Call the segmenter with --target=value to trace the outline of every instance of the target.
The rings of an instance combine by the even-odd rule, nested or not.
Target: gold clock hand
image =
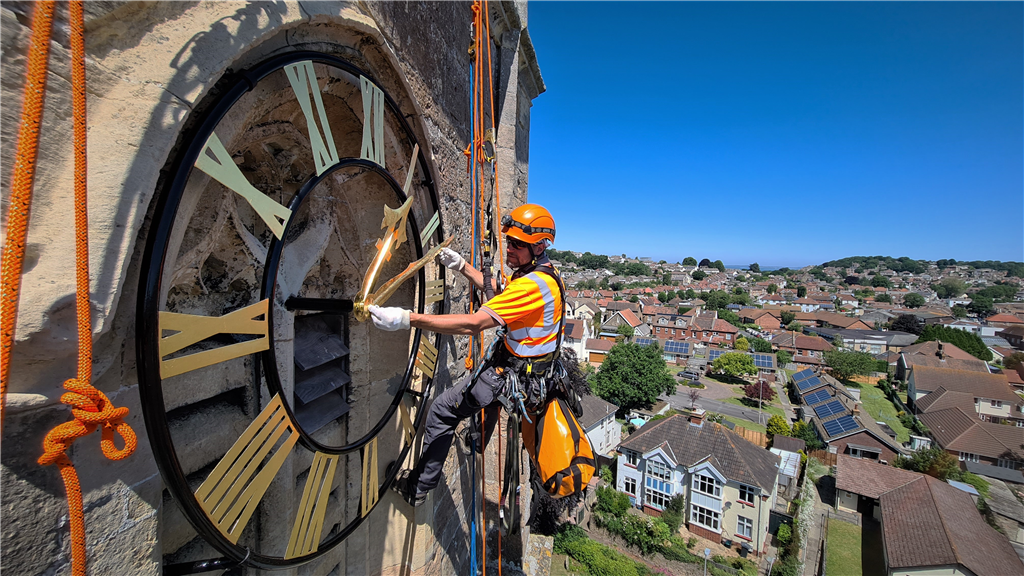
[[[407,268],[382,285],[380,289],[354,305],[355,313],[358,320],[364,321],[368,318],[367,305],[381,305],[397,291],[398,287],[412,276],[428,262],[434,259],[441,250],[450,245],[455,237],[450,237],[430,250],[424,257],[408,265]]]

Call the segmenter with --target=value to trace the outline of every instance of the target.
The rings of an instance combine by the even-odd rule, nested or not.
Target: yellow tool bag
[[[552,497],[557,499],[581,492],[593,476],[596,469],[593,451],[582,427],[562,397],[552,396],[531,424],[524,419],[522,423],[523,442],[538,473],[543,487]]]

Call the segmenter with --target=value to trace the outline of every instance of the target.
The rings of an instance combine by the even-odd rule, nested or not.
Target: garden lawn
[[[762,402],[762,406],[761,408],[762,412],[768,414],[768,417],[776,414],[786,418],[785,412],[781,407],[775,406],[767,402]],[[741,399],[742,397],[732,397],[721,401],[757,411],[757,406],[755,402],[752,406],[743,403]]]
[[[862,576],[862,534],[861,527],[832,518],[828,522],[827,545],[827,565],[826,569],[829,576]]]
[[[724,419],[740,427],[746,428],[750,430],[762,433],[766,433],[766,427],[744,419],[727,416],[723,416]]]
[[[861,388],[861,400],[866,412],[878,421],[883,421],[897,433],[897,441],[902,443],[909,441],[910,432],[902,423],[897,415],[897,411],[895,407],[886,397],[883,391],[876,386],[865,386]]]

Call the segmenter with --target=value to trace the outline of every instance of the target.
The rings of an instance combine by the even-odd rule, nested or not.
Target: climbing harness
[[[91,313],[89,299],[90,284],[88,250],[86,135],[86,92],[83,0],[72,0],[69,5],[69,23],[71,29],[75,228],[76,236],[76,304],[79,345],[76,377],[66,381],[60,401],[72,407],[73,420],[59,425],[49,432],[44,439],[44,453],[38,460],[40,465],[57,464],[67,492],[71,537],[72,573],[76,576],[85,576],[87,564],[83,504],[78,475],[66,451],[76,439],[101,429],[101,451],[109,460],[121,460],[132,454],[138,445],[135,433],[123,419],[129,413],[126,407],[116,408],[105,395],[91,385],[92,363]],[[8,234],[4,247],[2,274],[2,356],[0,360],[1,406],[5,400],[21,276],[45,91],[50,36],[55,1],[44,1],[37,4],[33,20],[26,86],[8,222]],[[115,432],[122,437],[124,448],[119,450],[114,443]]]

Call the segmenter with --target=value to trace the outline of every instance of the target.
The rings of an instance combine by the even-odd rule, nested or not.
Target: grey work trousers
[[[488,442],[499,417],[501,404],[497,399],[505,383],[504,377],[496,373],[493,367],[489,367],[482,371],[475,383],[469,375],[457,385],[447,390],[436,398],[430,408],[426,419],[422,450],[412,478],[417,478],[416,487],[417,494],[423,494],[435,488],[439,482],[443,466],[453,439],[455,429],[459,422],[484,408],[485,418],[484,443]]]

